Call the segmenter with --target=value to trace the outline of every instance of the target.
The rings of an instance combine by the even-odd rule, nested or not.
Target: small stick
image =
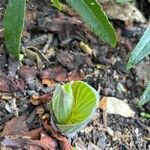
[[[44,54],[46,53],[49,47],[52,40],[53,35],[51,34],[50,33],[47,41],[44,47],[43,46],[43,50],[42,50]]]

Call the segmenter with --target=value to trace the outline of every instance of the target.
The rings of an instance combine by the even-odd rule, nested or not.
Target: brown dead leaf
[[[57,142],[49,136],[43,131],[43,128],[39,128],[37,129],[36,129],[29,131],[18,134],[10,135],[6,136],[6,135],[1,138],[0,140],[0,144],[3,148],[7,147],[16,149],[19,148],[31,150],[55,150],[57,146]]]
[[[47,86],[50,87],[55,85],[57,83],[53,80],[49,79],[42,79],[42,84]]]
[[[1,140],[0,141],[1,145],[7,147],[13,148],[15,149],[22,148],[20,149],[36,150],[55,150],[57,145],[57,143],[50,137],[44,133],[41,138],[40,140],[34,140],[27,138],[20,137],[10,136],[6,136]]]
[[[43,132],[41,132],[41,136],[40,140],[31,140],[29,144],[28,142],[29,148],[29,150],[37,150],[37,149],[41,150],[45,149],[43,150],[55,150],[57,146],[57,142],[54,140],[49,136],[45,133]]]
[[[26,16],[25,14],[26,18],[25,19],[26,23],[26,27],[32,26],[31,25],[36,17],[36,11],[34,10],[26,10]]]
[[[73,149],[72,146],[71,146],[66,138],[67,137],[65,137],[56,131],[54,131],[52,127],[46,122],[44,122],[43,125],[45,130],[50,132],[52,137],[56,139],[56,141],[57,139],[60,144],[61,150],[72,150]]]
[[[9,92],[7,93],[11,92],[15,92],[23,90],[24,86],[24,83],[22,79],[18,79],[14,80],[1,71],[0,72],[0,91],[3,92]]]
[[[3,136],[13,135],[22,133],[29,130],[28,129],[26,122],[26,116],[20,116],[15,118],[14,118],[7,122],[4,128],[3,132]]]
[[[9,136],[7,136],[3,137],[1,140],[0,138],[0,142],[1,146],[6,147],[12,148],[15,149],[21,148],[25,148],[26,144],[24,143],[28,140],[27,139],[19,138],[17,138]]]
[[[52,97],[52,93],[46,93],[46,94],[39,96],[33,95],[30,100],[30,102],[34,105],[38,105],[42,103],[45,103],[50,101]]]
[[[22,133],[18,135],[18,137],[22,137],[31,139],[36,140],[40,139],[40,134],[42,130],[43,132],[43,129],[42,128],[38,128],[36,129],[35,129],[28,131]]]
[[[21,66],[18,73],[19,73],[20,77],[25,81],[29,83],[30,82],[31,82],[35,79],[37,72],[37,70],[35,68],[27,66]]]
[[[57,58],[58,62],[64,66],[66,68],[71,71],[72,70],[79,68],[80,68],[85,64],[92,65],[91,59],[89,58],[87,54],[85,54],[77,52],[75,53],[76,52],[66,51],[60,50],[57,56]]]
[[[68,81],[74,81],[79,80],[83,80],[85,75],[83,74],[84,73],[79,70],[75,70],[71,71],[68,75]]]
[[[65,82],[67,78],[67,74],[66,70],[59,66],[60,67],[54,67],[56,68],[49,69],[39,72],[39,75],[40,79],[43,79],[41,80],[46,79],[52,79],[56,81]]]
[[[46,147],[50,147],[54,149],[55,149],[57,145],[56,141],[54,140],[49,136],[45,133],[43,133],[45,132],[41,133],[41,140],[40,141],[46,145],[48,146]]]
[[[68,39],[69,38],[75,38],[81,40],[83,40],[84,39],[83,32],[81,29],[81,25],[83,24],[80,20],[73,17],[67,17],[62,15],[57,18],[55,18],[51,19],[50,17],[40,18],[38,21],[38,26],[39,30],[45,31],[46,30],[50,32],[58,33],[58,34],[60,41],[63,41]]]

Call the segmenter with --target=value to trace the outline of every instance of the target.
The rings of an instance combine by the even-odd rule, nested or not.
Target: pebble
[[[29,90],[28,93],[29,96],[35,95],[39,95],[36,91],[32,90]]]
[[[103,150],[104,150],[107,145],[107,139],[105,134],[101,134],[98,139],[97,144],[97,146],[101,148]]]
[[[34,65],[34,61],[30,59],[27,58],[23,60],[23,63],[28,66],[33,67]]]

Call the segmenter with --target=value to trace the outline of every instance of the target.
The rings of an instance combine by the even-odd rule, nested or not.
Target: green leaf
[[[72,88],[74,97],[74,100],[72,112],[70,119],[69,118],[68,123],[78,123],[83,121],[88,118],[92,113],[94,109],[94,112],[96,108],[98,103],[99,97],[99,95],[96,90],[84,82],[80,81],[77,81],[72,84]]]
[[[95,31],[95,34],[111,45],[113,47],[115,47],[116,43],[116,35],[114,30],[112,26],[108,20],[108,19],[104,13],[101,6],[100,5],[96,0],[66,0],[66,2],[72,6],[79,14],[85,22],[85,24],[86,22],[94,33]]]
[[[143,94],[140,99],[139,103],[138,103],[141,108],[144,104],[145,104],[149,102],[150,102],[150,79],[145,90]]]
[[[76,81],[70,86],[72,87],[73,97],[73,105],[70,117],[66,120],[66,122],[62,124],[57,122],[55,122],[56,125],[60,131],[68,136],[72,136],[73,135],[78,131],[86,126],[87,124],[91,119],[91,118],[97,107],[99,99],[99,95],[97,91],[86,83],[81,81]],[[59,110],[59,113],[63,113]]]
[[[91,119],[91,115],[89,118],[82,122],[78,123],[71,124],[67,124],[61,125],[63,124],[57,124],[56,122],[56,125],[60,132],[66,135],[67,136],[73,137],[76,133],[77,132],[84,128],[89,122]]]
[[[62,10],[61,3],[60,4],[59,0],[52,0],[51,2],[53,3],[54,7],[55,7],[59,10],[61,11]]]
[[[23,30],[24,22],[25,10],[26,4],[26,0],[9,0],[9,2],[5,13],[4,20],[4,27],[5,41],[7,49],[9,53],[14,55],[19,59],[20,50],[21,36]]]
[[[66,84],[62,86],[60,85],[59,84],[56,88],[53,94],[52,103],[52,109],[54,113],[54,115],[56,119],[57,123],[64,124],[69,117],[70,117],[72,109],[73,103],[73,96],[71,86],[71,84],[69,83]]]
[[[140,112],[141,117],[145,118],[150,119],[150,113],[141,112],[141,114]]]
[[[144,33],[144,34],[137,45],[136,46],[132,52],[129,58],[128,64],[127,65],[127,69],[133,68],[132,67],[146,56],[149,54],[150,54],[150,24],[149,27],[147,29]]]

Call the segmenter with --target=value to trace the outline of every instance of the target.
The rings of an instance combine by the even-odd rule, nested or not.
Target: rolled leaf
[[[72,93],[71,84],[69,83],[62,86],[60,85],[59,84],[56,88],[53,94],[52,103],[52,109],[57,122],[61,124],[64,124],[69,117],[70,117],[72,109],[73,103],[73,97]]]
[[[9,0],[9,2],[5,13],[4,20],[4,27],[5,41],[8,52],[14,55],[19,59],[20,50],[21,36],[24,24],[24,20],[26,4],[26,0]]]

